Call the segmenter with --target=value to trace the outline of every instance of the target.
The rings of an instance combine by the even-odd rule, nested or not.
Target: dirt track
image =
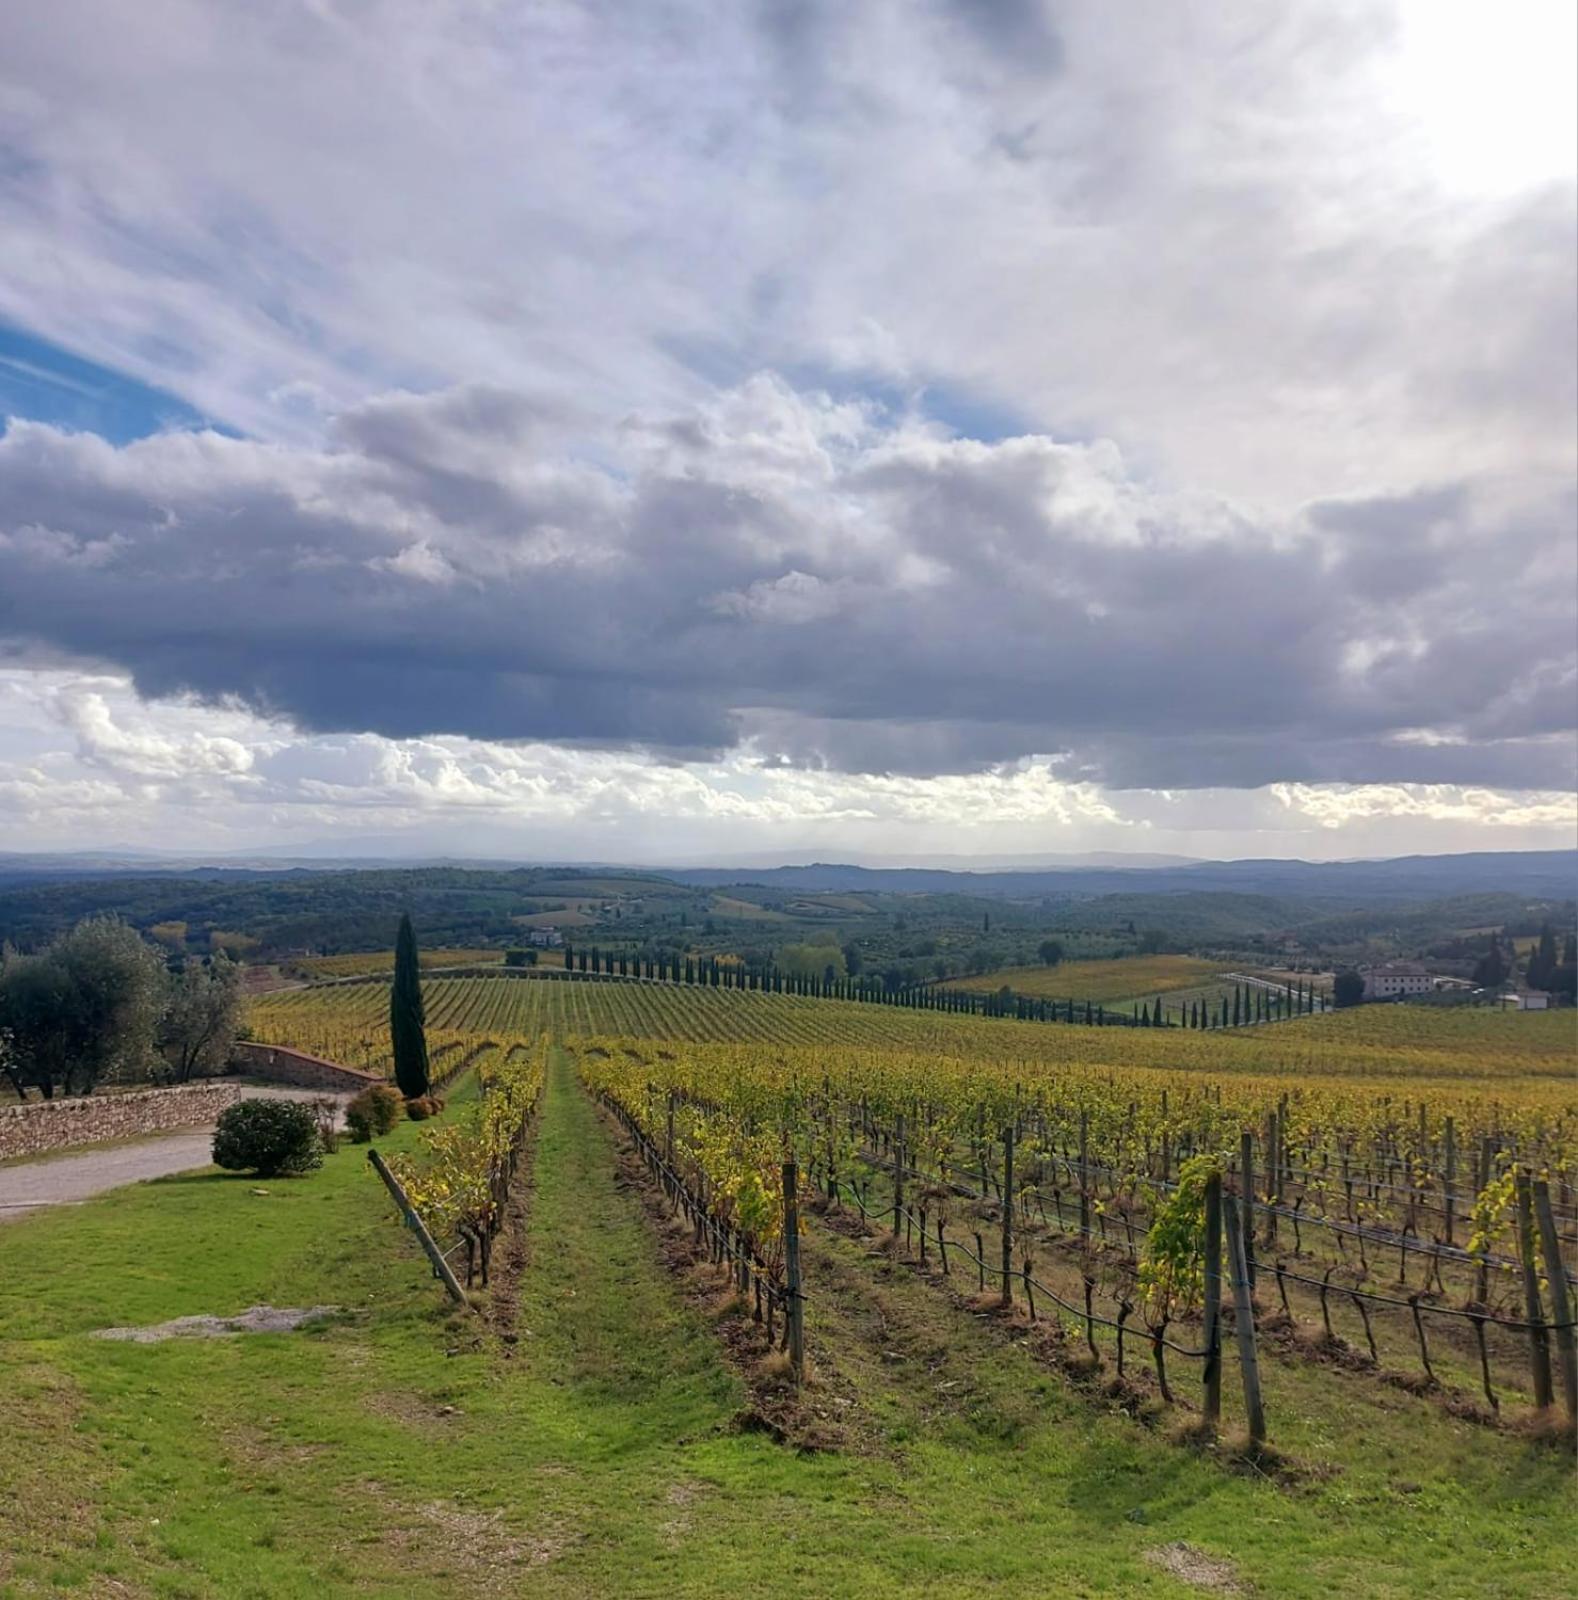
[[[0,1168],[0,1223],[45,1206],[77,1203],[117,1187],[209,1165],[213,1125],[169,1132],[106,1147],[86,1147],[76,1152],[53,1154]],[[315,1091],[260,1087],[247,1089],[247,1098],[282,1098],[308,1100],[323,1097]],[[336,1095],[343,1102],[348,1096]]]

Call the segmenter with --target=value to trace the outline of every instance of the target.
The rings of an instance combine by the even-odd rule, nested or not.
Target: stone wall
[[[35,1154],[155,1132],[212,1125],[223,1110],[245,1096],[244,1087],[232,1081],[209,1081],[192,1085],[46,1101],[0,1107],[0,1159]]]
[[[387,1081],[381,1076],[332,1062],[294,1049],[252,1042],[239,1042],[232,1047],[231,1070],[242,1075],[259,1078],[272,1082],[325,1091],[356,1093],[374,1084]]]

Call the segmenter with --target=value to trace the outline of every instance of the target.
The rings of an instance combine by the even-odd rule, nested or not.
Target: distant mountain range
[[[1330,900],[1407,902],[1439,897],[1494,892],[1566,900],[1578,895],[1578,850],[1527,852],[1490,852],[1327,863],[1281,860],[1203,861],[1174,866],[1119,867],[1099,866],[1016,871],[966,872],[916,868],[883,869],[841,864],[815,864],[746,872],[722,868],[659,869],[664,876],[690,886],[712,888],[744,883],[804,892],[954,893],[1014,898],[1089,896],[1137,891],[1149,894],[1206,892],[1313,897]]]
[[[1384,904],[1493,892],[1557,901],[1578,898],[1578,850],[1455,854],[1325,863],[1285,860],[1192,861],[1186,858],[1098,855],[1043,858],[1037,866],[987,870],[929,866],[877,867],[827,862],[769,867],[621,867],[604,863],[540,863],[555,872],[660,877],[700,890],[747,884],[798,893],[867,891],[890,894],[954,894],[1016,899],[1077,898],[1111,894],[1223,893],[1317,899],[1331,903]],[[225,857],[110,850],[49,854],[0,853],[0,882],[96,878],[127,874],[227,879],[298,872],[405,870],[438,867],[494,872],[520,870],[526,863],[496,860],[331,858],[273,856]]]

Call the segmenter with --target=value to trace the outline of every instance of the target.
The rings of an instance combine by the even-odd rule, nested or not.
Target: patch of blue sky
[[[824,392],[836,401],[855,401],[870,405],[891,419],[918,415],[943,426],[955,435],[990,443],[1046,430],[1014,408],[986,398],[965,387],[939,381],[901,384],[873,372],[807,363],[777,363],[771,368],[787,383],[801,392]],[[723,389],[740,383],[764,365],[734,345],[721,341],[677,337],[658,340],[660,347],[679,364],[708,383]]]
[[[233,433],[176,396],[127,375],[75,355],[57,345],[18,328],[0,322],[0,419],[15,418],[39,421],[70,430],[96,433],[116,445],[164,431],[211,427]]]

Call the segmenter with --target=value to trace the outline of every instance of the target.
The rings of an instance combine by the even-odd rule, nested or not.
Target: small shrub
[[[321,1096],[315,1098],[311,1103],[321,1147],[325,1153],[335,1153],[339,1146],[339,1102],[332,1096]]]
[[[409,1099],[405,1103],[405,1111],[408,1118],[414,1121],[422,1121],[443,1111],[444,1102],[439,1097],[430,1094]]]
[[[393,1086],[386,1084],[375,1084],[357,1095],[346,1107],[345,1116],[347,1130],[354,1142],[367,1142],[373,1137],[389,1133],[401,1118],[403,1104],[402,1097]]]
[[[226,1109],[219,1117],[212,1148],[214,1164],[231,1171],[255,1170],[261,1178],[304,1174],[321,1164],[322,1152],[316,1118],[310,1106],[291,1100],[258,1099],[243,1101]]]

